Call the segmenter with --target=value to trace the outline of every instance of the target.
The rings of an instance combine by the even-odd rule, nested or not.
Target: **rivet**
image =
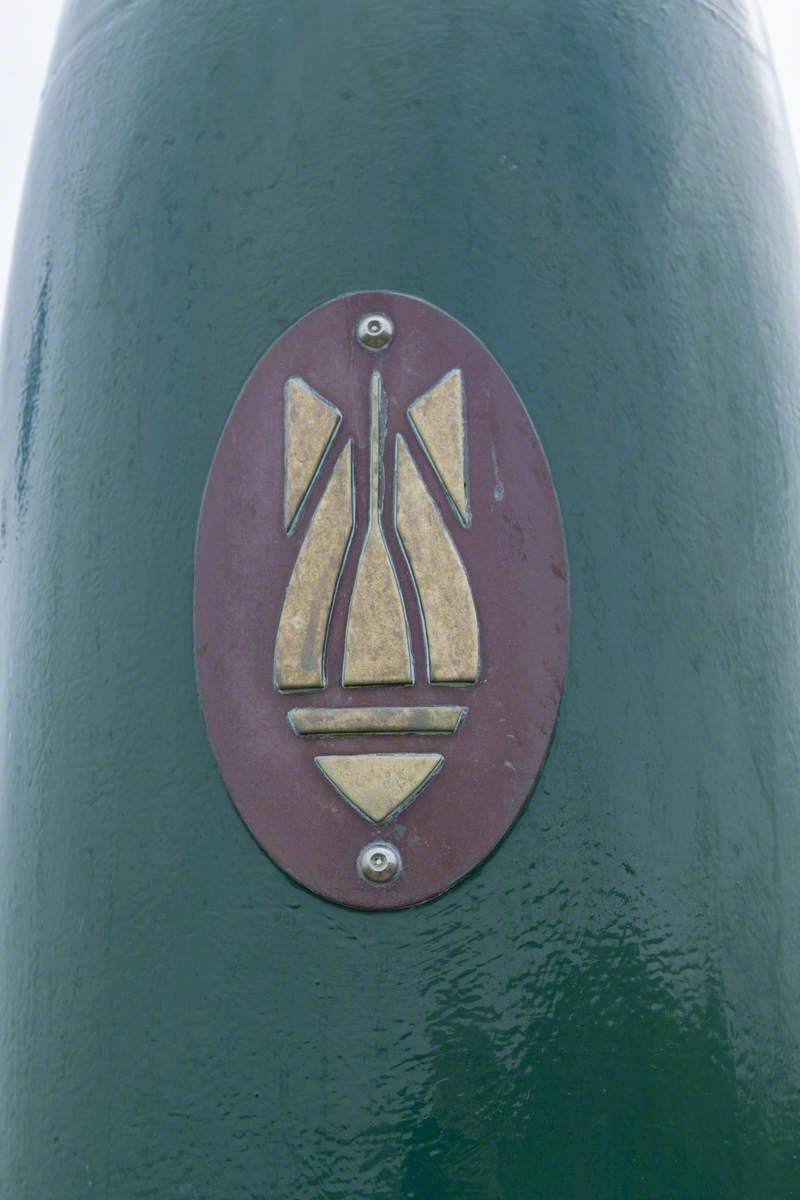
[[[386,842],[373,842],[365,846],[360,852],[357,865],[359,874],[364,878],[373,883],[386,883],[392,880],[399,872],[402,864],[399,852],[394,846]]]
[[[365,348],[374,351],[382,350],[388,345],[394,335],[394,324],[386,315],[378,313],[368,313],[361,318],[357,325],[356,334],[359,341]]]

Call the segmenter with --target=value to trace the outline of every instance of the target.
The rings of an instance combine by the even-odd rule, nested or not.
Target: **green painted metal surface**
[[[2,359],[0,853],[0,1195],[11,1198],[407,1200],[651,1200],[800,1197],[798,1070],[800,795],[798,752],[800,308],[792,181],[772,71],[750,9],[735,0],[370,0],[189,0],[78,0],[67,8],[46,88],[9,293]],[[204,481],[221,427],[252,365],[288,323],[327,298],[362,287],[405,290],[445,307],[487,342],[531,408],[559,489],[571,562],[573,621],[568,687],[553,750],[532,802],[496,855],[451,894],[422,909],[376,916],[336,908],[294,886],[258,849],[227,800],[206,741],[193,677],[191,619],[194,534]]]

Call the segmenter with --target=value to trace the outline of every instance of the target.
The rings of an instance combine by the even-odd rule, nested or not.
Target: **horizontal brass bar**
[[[433,705],[429,706],[388,707],[311,708],[292,708],[288,714],[289,725],[297,736],[417,734],[455,734],[466,716],[469,709],[459,706]]]

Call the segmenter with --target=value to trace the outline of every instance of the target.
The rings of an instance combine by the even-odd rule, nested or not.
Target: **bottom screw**
[[[359,854],[357,863],[359,874],[364,878],[374,883],[387,883],[397,875],[401,867],[401,858],[398,850],[391,844],[384,842],[374,842],[365,846]]]

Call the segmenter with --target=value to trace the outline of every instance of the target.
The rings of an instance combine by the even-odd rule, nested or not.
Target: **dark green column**
[[[793,182],[772,68],[746,0],[76,0],[68,5],[46,87],[16,251],[2,350],[0,616],[4,669],[0,691],[0,1195],[18,1200],[355,1200],[789,1200],[800,1195],[797,1028],[800,987],[800,577],[800,312]],[[567,694],[549,761],[527,811],[493,858],[449,895],[421,909],[372,916],[335,907],[294,886],[259,850],[227,799],[205,737],[194,684],[191,629],[194,534],[205,477],[225,418],[255,361],[292,320],[334,295],[368,287],[412,292],[447,309],[485,340],[528,403],[552,465],[570,552],[573,622]]]

